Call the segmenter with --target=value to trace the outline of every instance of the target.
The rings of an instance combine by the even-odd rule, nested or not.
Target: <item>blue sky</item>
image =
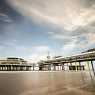
[[[1,58],[8,57],[21,57],[31,61],[32,62],[36,62],[42,59],[45,59],[49,51],[51,56],[60,56],[58,55],[65,56],[69,56],[80,53],[86,50],[91,48],[95,48],[95,0],[0,0],[0,56]]]

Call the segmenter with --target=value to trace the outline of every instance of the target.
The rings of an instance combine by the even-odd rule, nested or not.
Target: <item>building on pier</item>
[[[9,57],[3,60],[0,60],[0,71],[30,71],[39,70],[39,66],[37,64],[33,63],[29,63],[23,59],[21,58]]]
[[[25,60],[21,58],[9,57],[8,58],[1,60],[0,61],[0,71],[21,71],[26,70],[26,71],[30,70],[30,67],[32,66],[28,65],[27,61],[25,61]]]
[[[0,64],[26,64],[28,62],[26,61],[25,60],[21,58],[9,57],[9,58],[2,60],[0,60]]]

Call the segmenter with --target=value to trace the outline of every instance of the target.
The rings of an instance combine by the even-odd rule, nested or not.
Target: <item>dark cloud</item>
[[[93,7],[91,6],[95,4],[95,0],[80,0],[82,6],[86,8]]]
[[[95,21],[91,23],[90,26],[95,27]]]
[[[23,16],[10,6],[7,2],[7,0],[0,0],[0,40],[4,34],[4,38],[6,39],[6,34],[5,36],[6,32],[10,32],[5,29],[7,29],[7,25],[8,26],[12,27],[12,24],[17,24],[23,21],[24,17],[23,19]]]
[[[14,9],[7,3],[7,0],[0,0],[0,13],[4,14],[10,17],[12,20],[17,21],[21,20],[22,19],[22,15],[19,13]]]

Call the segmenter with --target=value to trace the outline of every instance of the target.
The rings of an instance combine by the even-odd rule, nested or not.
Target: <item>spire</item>
[[[50,59],[50,52],[48,50],[47,56],[47,60]]]

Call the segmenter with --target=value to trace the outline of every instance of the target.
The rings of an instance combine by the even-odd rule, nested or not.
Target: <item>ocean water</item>
[[[50,71],[39,71],[23,72],[15,72],[10,71],[12,72],[0,72],[0,95],[95,95],[95,77],[93,73],[94,72],[82,71],[77,71],[79,72],[73,71],[66,72],[62,71],[54,71],[56,72]]]

